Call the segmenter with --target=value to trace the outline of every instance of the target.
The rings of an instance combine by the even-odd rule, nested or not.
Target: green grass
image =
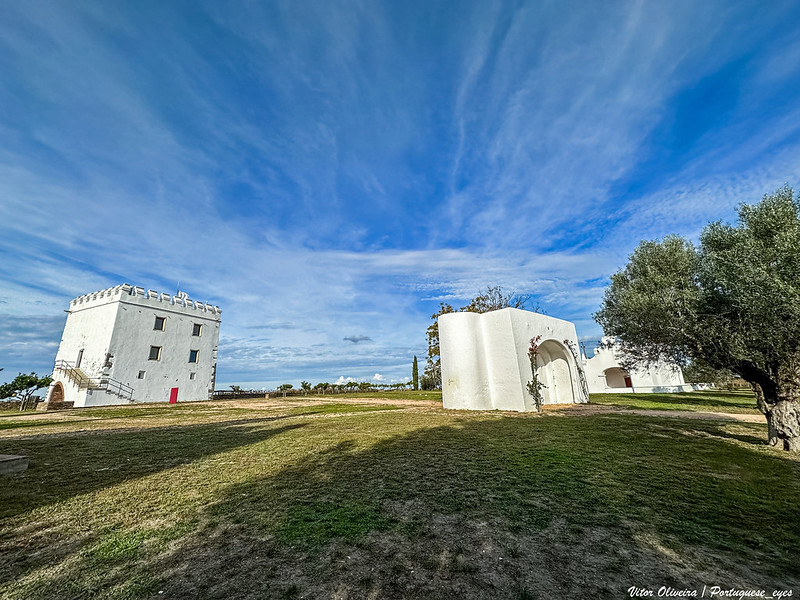
[[[755,398],[751,391],[720,391],[704,391],[669,394],[591,394],[590,399],[591,404],[604,405],[630,409],[674,410],[720,412],[746,414],[758,414]]]
[[[229,405],[92,409],[96,415],[75,421],[75,410],[61,424],[4,431],[1,451],[31,456],[29,471],[0,480],[0,598],[299,597],[379,597],[384,598],[623,597],[629,585],[701,585],[709,581],[731,586],[798,586],[800,458],[764,446],[764,425],[721,421],[651,417],[619,413],[584,416],[512,415],[450,411],[393,401],[392,405],[311,400],[308,407],[289,402],[269,409],[245,409]],[[712,404],[719,407],[732,400],[722,395]]]

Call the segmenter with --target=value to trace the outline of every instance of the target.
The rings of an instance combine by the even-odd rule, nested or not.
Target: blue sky
[[[734,218],[736,205],[800,180],[800,5],[796,2],[369,2],[60,2],[11,0],[0,4],[0,363],[2,381],[21,371],[50,371],[70,298],[125,282],[162,291],[181,289],[223,308],[218,382],[256,387],[345,379],[408,380],[412,356],[425,357],[425,329],[440,300],[459,306],[490,284],[532,296],[547,314],[574,321],[583,340],[602,335],[592,318],[609,278],[640,240],[676,233],[694,238],[707,221]]]

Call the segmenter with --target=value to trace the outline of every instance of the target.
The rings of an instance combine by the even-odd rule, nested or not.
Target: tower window
[[[155,319],[154,330],[163,331],[165,330],[166,317],[162,317],[156,316]]]
[[[190,372],[189,379],[191,380],[195,380],[196,376],[196,373],[194,372]]]
[[[189,361],[189,363],[197,363],[198,361],[198,357],[199,351],[197,350],[190,350]]]
[[[197,323],[193,324],[193,329],[192,336],[201,336],[202,330],[202,324],[198,324]]]
[[[137,378],[140,379],[145,379],[145,373],[147,373],[143,370],[139,370]]]
[[[156,360],[156,361],[160,360],[161,351],[161,347],[155,346],[151,346],[150,349],[149,356],[149,360]]]

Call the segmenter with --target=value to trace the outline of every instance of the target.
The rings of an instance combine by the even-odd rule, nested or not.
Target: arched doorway
[[[632,383],[631,378],[628,372],[621,368],[617,367],[612,367],[604,371],[607,388],[632,388]]]
[[[570,367],[571,355],[564,346],[554,340],[549,340],[542,343],[539,347],[537,359],[537,364],[540,381],[545,385],[542,389],[543,403],[548,404],[575,403],[575,389],[572,370]]]
[[[55,383],[51,391],[49,401],[53,403],[60,402],[64,402],[64,390],[63,385],[60,381]]]

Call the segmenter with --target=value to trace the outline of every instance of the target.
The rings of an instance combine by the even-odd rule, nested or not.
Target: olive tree
[[[23,411],[32,407],[33,401],[33,394],[40,389],[49,386],[53,379],[49,376],[39,377],[34,373],[26,374],[20,373],[14,380],[8,383],[0,385],[0,399],[7,398],[15,394],[20,400],[20,410]]]
[[[613,275],[600,310],[595,316],[607,334],[620,339],[628,364],[646,364],[665,358],[685,365],[689,361],[700,361],[715,369],[727,369],[748,382],[754,391],[758,408],[767,418],[769,443],[796,452],[800,451],[800,268],[800,205],[789,187],[784,187],[753,205],[740,205],[737,225],[716,222],[704,227],[697,246],[680,237],[672,236],[660,241],[643,241],[635,250],[625,268]]]

